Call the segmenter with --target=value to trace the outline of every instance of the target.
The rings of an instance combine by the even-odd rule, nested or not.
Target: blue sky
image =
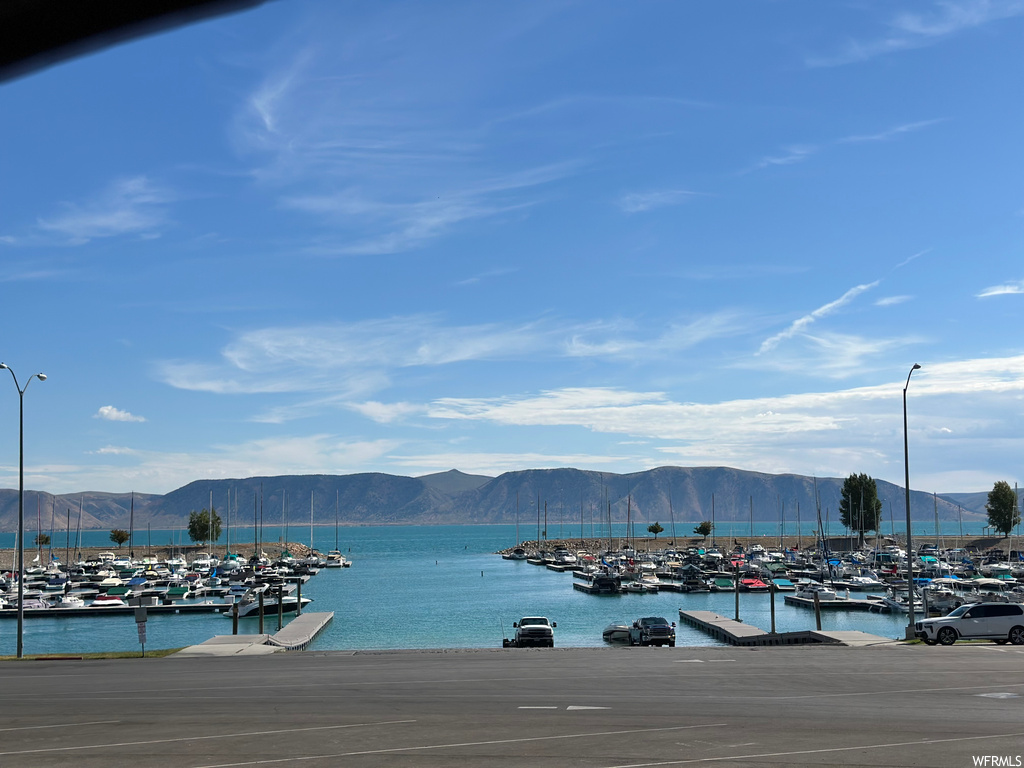
[[[662,465],[723,466],[839,477],[856,471],[903,483],[902,389],[912,364],[922,364],[909,386],[911,485],[926,491],[988,490],[994,480],[1016,481],[1024,449],[1024,185],[1022,181],[1024,1],[821,2],[817,0],[479,3],[288,0],[115,47],[0,85],[0,294],[3,310],[0,356],[21,378],[44,371],[26,392],[26,486],[33,489],[165,492],[192,480],[265,474],[381,472],[415,475],[456,468],[476,474],[559,465],[623,473]],[[17,394],[10,380],[0,390],[0,486],[17,487]]]

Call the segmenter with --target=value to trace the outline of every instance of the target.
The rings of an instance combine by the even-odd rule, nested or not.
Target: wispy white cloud
[[[1007,295],[1024,294],[1024,279],[986,288],[976,294],[976,298],[985,298],[1002,295]]]
[[[810,67],[825,67],[838,66],[865,61],[883,55],[935,45],[962,32],[1005,19],[1024,14],[1024,2],[1017,0],[941,0],[932,3],[929,12],[901,12],[888,22],[889,32],[869,40],[851,40],[839,51],[832,55],[808,57],[804,62]]]
[[[944,121],[944,119],[932,119],[898,125],[873,134],[847,136],[817,145],[796,145],[785,149],[783,153],[766,156],[741,173],[743,174],[778,166],[791,165],[802,162],[831,147],[844,144],[858,144],[889,141],[904,135],[919,131]],[[908,262],[920,254],[915,254],[903,263]]]
[[[733,310],[706,314],[683,322],[672,322],[662,333],[649,337],[643,335],[631,324],[596,324],[589,328],[579,328],[564,344],[565,354],[571,357],[598,357],[622,360],[640,360],[692,348],[713,339],[734,336],[749,330],[749,320]]]
[[[932,119],[923,121],[913,122],[895,126],[873,134],[859,135],[854,135],[838,139],[836,143],[857,143],[880,142],[888,141],[903,135],[924,129],[944,121],[944,119]]]
[[[0,268],[0,282],[26,282],[44,280],[49,280],[54,278],[65,277],[70,273],[66,271],[55,269],[44,269],[12,266],[11,268],[7,269]]]
[[[134,415],[127,411],[109,405],[101,407],[92,417],[108,421],[129,422],[146,422],[145,417]]]
[[[903,267],[907,265],[917,259],[929,253],[931,249],[926,249],[911,255],[900,262],[894,267],[894,271]]]
[[[888,366],[892,353],[898,350],[921,344],[923,339],[915,336],[900,336],[888,338],[872,338],[856,334],[829,332],[801,333],[783,350],[777,350],[770,356],[757,355],[753,358],[739,361],[734,364],[736,369],[765,370],[798,375],[809,372],[815,375],[839,380],[862,377],[870,371]]]
[[[94,239],[127,235],[154,236],[159,234],[158,229],[166,223],[166,204],[174,199],[166,190],[159,187],[146,177],[139,176],[115,181],[110,187],[87,203],[65,203],[63,213],[37,220],[40,229],[66,236],[71,244],[83,244]]]
[[[429,417],[443,420],[483,422],[504,426],[580,427],[596,434],[620,435],[655,441],[656,451],[698,465],[721,463],[766,471],[843,472],[867,464],[889,472],[895,481],[902,469],[902,452],[890,450],[901,439],[902,423],[898,415],[903,379],[866,387],[714,402],[679,402],[663,391],[638,392],[604,388],[569,388],[513,397],[491,398],[443,398],[430,403]],[[926,364],[913,383],[915,431],[936,435],[936,439],[963,439],[965,447],[990,429],[986,422],[1003,419],[1009,402],[1018,402],[1024,392],[1024,355],[1015,357],[978,359]]]
[[[475,285],[490,279],[512,274],[518,271],[518,268],[506,267],[508,268],[498,268],[486,271],[468,278],[458,281],[454,284],[461,287]]]
[[[894,306],[904,303],[913,299],[915,297],[908,295],[895,295],[878,299],[875,303],[875,306],[883,307]]]
[[[775,154],[763,157],[742,173],[747,173],[772,167],[793,165],[805,161],[819,151],[819,147],[811,145],[795,145],[784,149],[783,154]]]
[[[618,205],[625,213],[637,213],[663,207],[677,206],[690,201],[697,193],[688,190],[668,189],[644,192],[628,193],[619,198]]]
[[[559,333],[540,324],[457,326],[447,326],[435,315],[417,315],[330,325],[268,328],[245,332],[223,349],[220,363],[200,363],[188,361],[166,361],[158,364],[157,374],[165,383],[178,388],[224,394],[255,393],[318,392],[341,401],[357,400],[387,386],[394,372],[413,367],[431,367],[475,360],[504,360],[551,352],[557,348]]]
[[[347,407],[378,423],[389,424],[399,421],[414,415],[420,415],[426,412],[426,408],[422,405],[409,403],[384,403],[376,401],[368,401],[359,403],[348,403]]]
[[[875,281],[871,283],[858,285],[850,289],[839,298],[820,307],[796,320],[786,329],[762,342],[758,354],[762,354],[771,351],[782,341],[793,337],[804,332],[813,324],[820,319],[834,313],[843,307],[851,303],[856,297],[878,285],[880,281]]]
[[[488,148],[494,139],[487,128],[449,112],[454,95],[448,89],[459,89],[460,74],[444,78],[444,87],[412,64],[427,53],[420,49],[421,36],[388,23],[383,39],[374,37],[374,51],[355,72],[346,47],[366,46],[365,31],[342,35],[348,42],[333,39],[305,45],[263,80],[246,100],[235,123],[236,145],[253,162],[252,177],[278,195],[281,207],[315,216],[322,226],[308,250],[321,255],[381,255],[411,250],[471,222],[529,208],[542,198],[541,187],[575,172],[578,164],[563,161],[529,167],[504,163]],[[414,98],[404,87],[389,85],[403,80],[391,68],[397,68],[420,85]],[[432,51],[429,66],[438,66]],[[428,27],[438,19],[422,20]]]
[[[379,255],[409,250],[446,233],[463,222],[496,216],[527,208],[536,202],[521,195],[523,191],[554,182],[572,172],[576,164],[564,163],[520,171],[466,185],[454,191],[408,202],[385,202],[368,196],[356,188],[326,195],[308,194],[284,197],[281,202],[284,207],[317,215],[346,232],[374,232],[368,236],[348,236],[325,241],[311,248],[314,252],[359,255]]]
[[[430,368],[468,362],[579,358],[599,358],[623,360],[649,359],[651,355],[692,348],[711,339],[743,332],[747,322],[737,313],[721,312],[669,324],[668,329],[651,337],[627,322],[561,322],[551,319],[515,324],[448,325],[435,315],[418,315],[329,325],[268,328],[244,332],[224,348],[219,362],[163,361],[157,365],[158,378],[176,388],[222,394],[261,393],[319,393],[316,401],[276,407],[260,416],[260,420],[276,422],[312,413],[317,406],[348,407],[350,403],[373,399],[372,394],[389,386],[393,377],[405,369]]]
[[[90,453],[98,455],[124,455],[128,456],[138,454],[137,450],[131,448],[120,446],[106,446],[90,452]]]
[[[56,493],[78,492],[84,487],[100,487],[113,493],[142,488],[155,493],[167,493],[199,478],[219,479],[290,474],[344,474],[379,470],[389,453],[403,444],[395,440],[346,440],[334,434],[319,433],[310,435],[282,435],[269,438],[213,445],[190,452],[166,452],[108,447],[95,452],[118,457],[117,462],[106,465],[89,465],[37,466],[32,468],[33,487],[44,487]],[[6,482],[6,468],[0,467],[0,482]]]

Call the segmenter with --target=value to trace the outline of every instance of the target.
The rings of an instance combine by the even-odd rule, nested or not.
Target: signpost
[[[142,656],[145,657],[146,630],[147,614],[147,608],[144,606],[140,606],[135,608],[135,618],[137,626],[139,641],[142,646]]]

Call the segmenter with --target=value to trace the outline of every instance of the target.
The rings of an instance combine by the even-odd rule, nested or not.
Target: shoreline
[[[183,555],[187,561],[193,556],[202,552],[223,556],[228,552],[225,544],[206,546],[201,543],[177,546],[166,545],[134,547],[132,557],[137,560],[147,557],[152,557],[162,561],[174,555]],[[262,542],[259,549],[273,558],[286,549],[295,558],[307,557],[312,551],[309,545],[296,542],[283,543],[279,542],[268,543]],[[118,547],[112,544],[108,546],[89,546],[70,550],[70,562],[74,563],[94,557],[101,552],[112,552],[117,556],[131,554],[127,546]],[[34,565],[46,566],[50,561],[50,547],[43,547],[40,553],[38,546],[24,549],[24,562],[26,569]],[[17,551],[12,548],[0,549],[0,571],[16,571]],[[231,544],[232,553],[248,558],[255,554],[256,550],[253,542]],[[53,554],[61,564],[65,564],[65,548],[53,547]],[[40,559],[36,563],[37,553]]]
[[[730,551],[737,544],[741,544],[746,550],[757,543],[769,550],[786,549],[806,550],[816,548],[817,541],[813,535],[783,536],[781,543],[778,536],[722,536],[702,538],[697,536],[671,538],[662,535],[658,538],[650,537],[628,539],[624,536],[611,538],[612,547],[620,549],[630,543],[635,551],[648,552],[666,549],[708,548],[715,546],[723,552]],[[933,535],[915,535],[914,546],[942,544],[942,549],[961,548],[974,553],[1001,552],[1008,556],[1012,549],[1024,549],[1024,541],[1017,537],[967,535],[963,537],[943,536],[938,539]],[[578,538],[567,537],[558,539],[528,540],[498,551],[497,554],[507,554],[517,546],[528,550],[565,548],[575,551],[601,552],[609,549],[609,539],[592,537]],[[857,536],[845,537],[830,536],[827,540],[830,551],[838,553],[861,550]],[[879,546],[905,543],[905,537],[879,536]],[[875,536],[865,537],[865,546],[874,548]]]

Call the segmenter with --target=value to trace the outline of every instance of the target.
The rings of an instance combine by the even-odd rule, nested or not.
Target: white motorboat
[[[348,564],[347,560],[339,550],[330,550],[323,564],[324,567],[331,568],[335,568],[346,567]]]
[[[82,598],[74,594],[67,594],[62,596],[53,603],[53,608],[81,608],[86,607],[86,604]]]
[[[624,643],[629,641],[629,625],[626,623],[621,623],[615,622],[607,626],[603,631],[602,635],[605,642],[614,643]]]
[[[809,583],[803,583],[795,593],[795,597],[813,600],[817,596],[819,602],[835,601],[839,599],[837,593],[833,590],[821,584]]]
[[[264,594],[263,612],[265,616],[272,615],[279,611],[279,599],[281,606],[280,610],[284,613],[295,613],[299,605],[298,596],[287,594],[279,597],[276,595]],[[259,601],[257,593],[250,591],[237,604],[239,618],[259,616]],[[235,608],[231,607],[222,615],[233,617]],[[303,608],[312,601],[308,598],[303,597],[301,603]]]

